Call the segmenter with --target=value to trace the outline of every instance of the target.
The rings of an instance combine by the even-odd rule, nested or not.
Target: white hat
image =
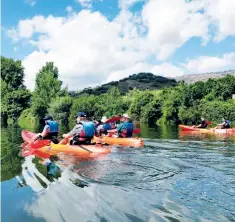
[[[103,116],[101,120],[102,123],[105,123],[107,121],[107,117],[105,116]]]
[[[124,113],[126,114],[121,115],[126,118],[130,118],[128,114]]]

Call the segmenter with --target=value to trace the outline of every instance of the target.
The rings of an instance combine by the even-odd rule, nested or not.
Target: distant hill
[[[134,74],[129,76],[129,77],[116,81],[110,82],[106,84],[93,88],[86,88],[83,90],[79,92],[70,92],[71,96],[75,96],[83,94],[87,94],[92,95],[90,94],[96,95],[100,95],[107,92],[110,88],[114,87],[118,87],[123,95],[124,94],[126,93],[130,90],[134,89],[134,88],[142,90],[151,89],[149,90],[156,89],[161,89],[165,87],[173,86],[177,86],[177,82],[175,79],[171,79],[160,76],[157,76],[151,73],[140,73],[138,74]]]
[[[205,81],[209,79],[210,78],[222,78],[229,74],[235,76],[235,70],[227,70],[229,71],[218,72],[214,72],[199,74],[191,74],[180,76],[175,78],[177,82],[178,81],[185,81],[187,83],[193,83],[199,81]]]

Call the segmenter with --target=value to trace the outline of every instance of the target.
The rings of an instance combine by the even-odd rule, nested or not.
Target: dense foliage
[[[205,82],[200,81],[192,84],[186,84],[183,82],[177,83],[173,80],[162,77],[156,76],[150,73],[140,73],[136,75],[132,75],[127,78],[101,86],[105,88],[86,89],[81,93],[68,93],[66,89],[62,89],[62,83],[59,79],[59,72],[52,62],[47,63],[38,73],[36,77],[35,88],[32,96],[23,84],[24,73],[20,61],[15,61],[11,59],[7,59],[3,57],[3,63],[1,69],[3,76],[1,77],[2,109],[1,113],[3,118],[9,118],[15,120],[20,116],[19,121],[23,127],[23,122],[37,123],[40,118],[46,114],[50,114],[56,119],[65,125],[69,122],[74,125],[74,117],[77,111],[86,111],[91,119],[100,119],[103,115],[110,116],[122,114],[128,112],[134,120],[149,123],[154,123],[159,122],[163,123],[176,122],[182,122],[186,124],[193,124],[199,121],[201,116],[215,122],[220,122],[223,116],[235,122],[235,100],[231,98],[235,91],[235,77],[231,75],[218,79],[210,79]],[[150,88],[161,88],[159,90]]]
[[[21,61],[14,61],[13,59],[9,59],[4,57],[1,57],[1,121],[2,119],[4,125],[8,123],[13,123],[18,119],[20,115],[23,110],[29,107],[29,105],[31,94],[25,87],[23,83],[24,75],[24,70],[21,64]]]

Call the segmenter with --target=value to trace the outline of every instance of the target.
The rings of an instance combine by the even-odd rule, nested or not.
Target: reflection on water
[[[145,138],[145,147],[141,149],[121,148],[113,147],[111,153],[92,160],[83,160],[71,155],[60,154],[57,158],[49,160],[42,160],[31,156],[24,159],[19,154],[21,140],[20,135],[20,129],[2,129],[2,154],[1,158],[2,168],[2,221],[67,221],[71,222],[84,221],[195,221],[234,221],[235,215],[235,147],[233,138],[198,135],[188,135],[178,134],[177,128],[173,126],[151,127],[141,126],[142,130],[141,137]]]

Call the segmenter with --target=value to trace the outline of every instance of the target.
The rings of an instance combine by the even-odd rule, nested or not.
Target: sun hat
[[[107,121],[107,117],[105,116],[103,116],[101,120],[102,123],[105,123]]]
[[[121,115],[126,118],[130,118],[128,114],[124,113],[126,114]]]

